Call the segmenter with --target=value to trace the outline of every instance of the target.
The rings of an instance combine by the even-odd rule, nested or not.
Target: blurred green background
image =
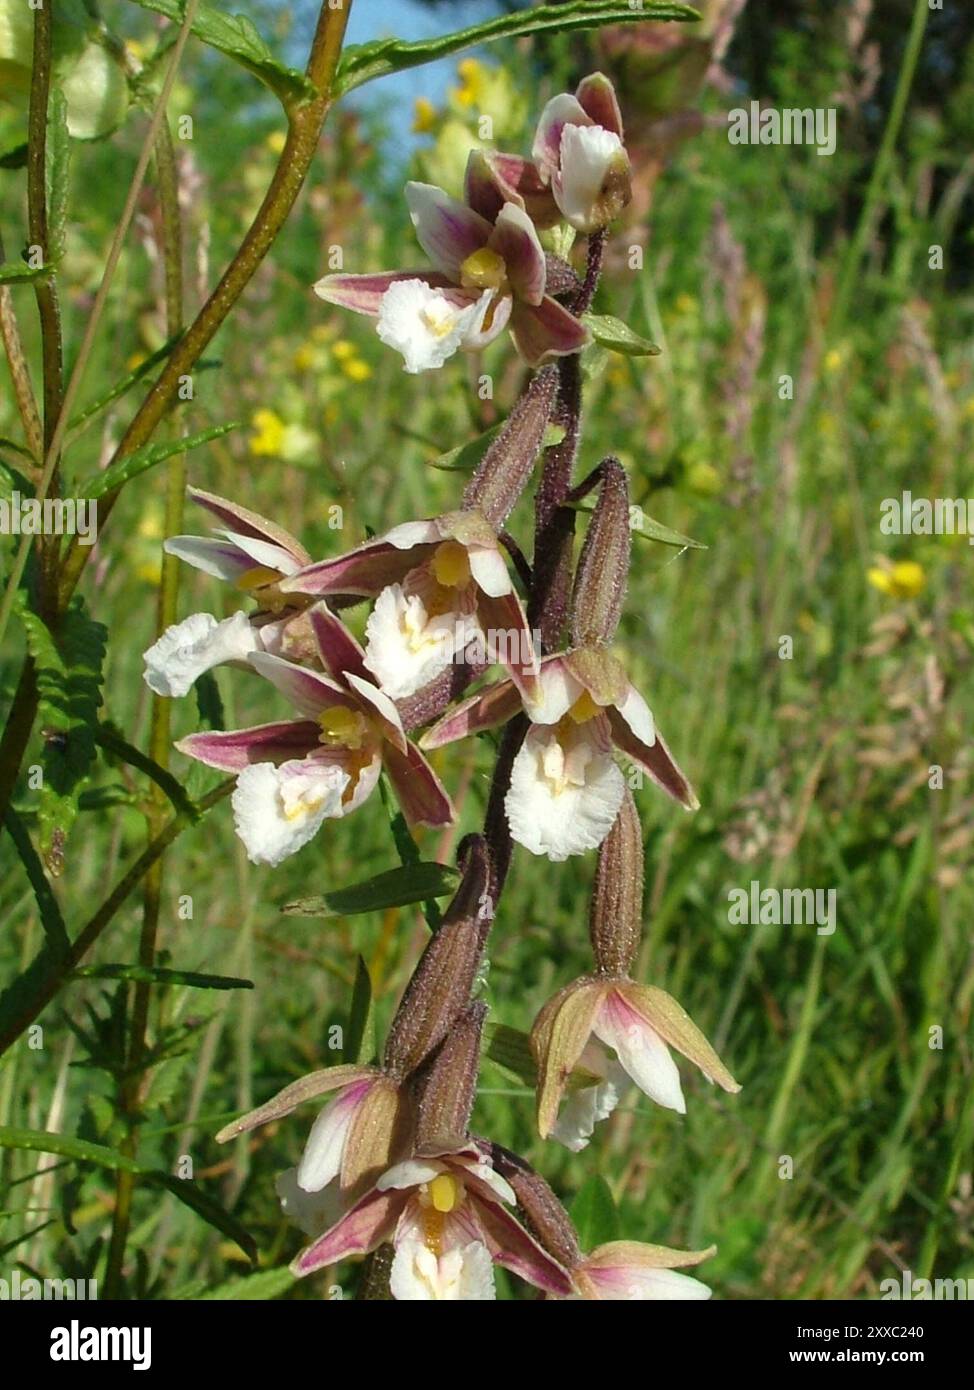
[[[241,419],[242,428],[188,457],[190,480],[279,520],[316,555],[337,553],[393,523],[454,506],[464,479],[429,463],[504,416],[524,376],[506,339],[487,351],[496,398],[479,402],[463,360],[421,380],[407,376],[368,323],[322,305],[308,291],[338,244],[350,270],[419,263],[400,189],[406,176],[457,188],[480,115],[491,114],[499,146],[526,152],[542,102],[597,67],[618,83],[637,180],[634,204],[613,234],[597,311],[616,313],[664,348],[656,360],[591,355],[581,469],[618,453],[644,513],[708,547],[681,551],[636,537],[623,639],[627,663],[703,805],[689,818],[648,788],[637,795],[647,842],[646,930],[638,977],[676,994],[745,1087],[729,1098],[683,1068],[689,1115],[667,1113],[632,1092],[580,1155],[537,1139],[529,1090],[486,1060],[473,1125],[538,1165],[567,1203],[597,1174],[610,1186],[627,1238],[720,1251],[699,1273],[721,1299],[873,1297],[891,1276],[974,1277],[971,686],[974,616],[966,538],[882,535],[882,498],[974,496],[974,218],[974,15],[956,3],[931,13],[889,171],[877,193],[860,263],[850,255],[897,88],[914,7],[906,0],[766,3],[711,0],[702,26],[658,25],[506,44],[364,89],[332,113],[313,173],[288,226],[198,374],[187,429]],[[211,1137],[226,1119],[329,1060],[328,1028],[345,1022],[357,955],[372,976],[380,1037],[427,934],[418,909],[320,921],[281,916],[290,899],[357,882],[398,862],[378,798],[274,871],[247,864],[226,804],[180,838],[166,862],[160,964],[252,978],[253,992],[157,991],[152,1031],[159,1048],[139,1134],[139,1157],[170,1172],[188,1154],[197,1180],[253,1232],[266,1270],[286,1265],[301,1237],[279,1214],[273,1176],[299,1156],[314,1106],[221,1151]],[[191,42],[169,110],[193,115],[194,138],[177,141],[190,310],[209,290],[256,209],[282,143],[280,110],[245,73]],[[116,1035],[125,986],[75,980],[43,1015],[44,1048],[19,1043],[0,1062],[0,1122],[118,1144]],[[587,904],[594,857],[552,866],[519,850],[492,941],[485,992],[493,1021],[525,1030],[555,988],[588,969]],[[110,628],[103,715],[144,748],[149,708],[140,655],[152,640],[165,485],[159,471],[125,492],[83,584],[93,615]],[[0,1265],[49,1276],[99,1274],[112,1212],[111,1174],[0,1150]],[[75,145],[62,295],[71,360],[142,139],[136,115],[107,141]],[[220,1289],[248,1268],[238,1248],[170,1199],[138,1189],[126,1292],[164,1299]],[[145,781],[125,767],[99,765],[54,890],[74,921],[87,916],[144,843]],[[156,205],[147,184],[83,392],[91,402],[165,342]],[[749,101],[838,109],[838,151],[729,144],[724,113]],[[838,890],[838,928],[731,925],[727,892],[750,883]],[[481,823],[493,748],[479,740],[435,755],[461,813],[454,831],[422,839],[423,856],[450,861],[458,838]],[[30,885],[2,837],[0,972],[6,982],[36,953],[41,933]],[[493,5],[355,3],[353,38],[440,32],[493,13]],[[68,452],[68,478],[90,477],[116,444],[138,394],[103,410]],[[228,727],[281,716],[282,704],[259,681],[225,670],[217,675]],[[308,7],[253,6],[247,12],[296,61],[306,44]],[[102,6],[139,61],[150,63],[162,26],[131,4]],[[0,224],[9,257],[25,238],[23,173],[0,169]],[[140,913],[134,897],[96,948],[93,962],[134,960]],[[180,611],[233,612],[233,594],[187,570]],[[353,1294],[356,1268],[327,1279],[265,1286],[287,1298],[321,1298],[330,1282]],[[218,779],[174,754],[173,769],[195,796]],[[2,656],[5,705],[17,674],[21,636],[12,632]],[[36,362],[31,290],[14,287],[15,307]],[[173,710],[176,737],[200,726],[192,695]],[[4,378],[0,435],[19,439],[19,422]],[[530,545],[530,508],[521,507],[511,529]],[[502,1297],[530,1296],[502,1275]]]

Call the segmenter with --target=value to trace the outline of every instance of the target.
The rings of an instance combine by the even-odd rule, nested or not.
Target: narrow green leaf
[[[346,47],[339,66],[337,85],[339,92],[345,92],[379,77],[434,61],[470,47],[504,38],[510,39],[542,33],[563,34],[574,30],[649,20],[697,21],[700,13],[688,6],[656,0],[642,0],[637,9],[627,0],[567,0],[567,3],[546,4],[505,14],[448,35],[409,42],[389,39]]]
[[[119,979],[152,985],[171,986],[175,985],[217,990],[254,989],[254,982],[247,979],[156,967],[120,964],[104,964],[78,967],[72,972],[74,978]]]
[[[361,954],[358,958],[342,1060],[347,1064],[368,1063],[373,1059],[376,1049],[372,981],[366,964]]]
[[[217,1202],[195,1185],[192,1179],[183,1179],[155,1170],[143,1170],[142,1175],[144,1181],[167,1190],[209,1225],[236,1242],[252,1263],[256,1264],[258,1255],[256,1243],[244,1226]]]
[[[199,5],[191,27],[193,34],[204,43],[234,60],[266,84],[285,106],[301,100],[311,100],[316,94],[315,89],[304,74],[279,62],[250,19],[243,15],[231,15],[207,5]],[[176,22],[182,21],[186,0],[135,0],[142,8],[161,14]]]
[[[261,1271],[255,1274],[223,1283],[193,1296],[203,1301],[269,1301],[284,1293],[296,1283],[295,1275],[286,1267]]]
[[[620,1239],[621,1230],[618,1211],[609,1186],[599,1174],[593,1174],[582,1186],[571,1205],[570,1212],[583,1251],[590,1251],[600,1245]]]
[[[474,439],[456,447],[428,461],[429,466],[441,471],[473,473],[482,460],[487,450],[506,425],[507,421],[502,421]],[[560,443],[564,439],[565,431],[563,427],[556,425],[547,425],[543,439],[543,448]]]
[[[420,852],[402,812],[395,809],[391,792],[385,773],[380,778],[379,787],[382,803],[390,822],[390,828],[396,848],[403,866],[415,866],[421,862]],[[422,903],[424,917],[431,932],[435,933],[441,924],[442,916],[435,898],[429,897]]]
[[[5,819],[8,831],[17,849],[34,892],[42,924],[52,955],[56,958],[64,958],[71,947],[65,923],[58,904],[23,821],[12,808],[8,808]]]
[[[120,460],[87,482],[82,489],[82,496],[91,499],[97,499],[116,490],[132,479],[171,457],[191,450],[240,428],[242,423],[235,420],[174,441],[147,446]]]
[[[292,902],[281,908],[286,915],[317,917],[328,917],[340,915],[354,915],[423,901],[452,894],[458,885],[460,876],[454,868],[434,862],[417,861],[379,874],[360,884]]]
[[[665,526],[643,513],[639,518],[638,523],[632,525],[633,536],[649,541],[654,541],[682,549],[707,550],[707,546],[688,537],[677,531]],[[583,502],[574,504],[566,503],[571,509],[584,513],[592,513],[593,507]]]
[[[488,1024],[486,1032],[487,1040],[485,1056],[533,1090],[537,1084],[537,1069],[530,1046],[528,1034],[506,1025]]]
[[[620,354],[636,357],[660,355],[661,350],[658,346],[635,332],[622,320],[614,316],[585,313],[582,320],[590,329],[596,343],[603,347]]]
[[[199,820],[199,809],[179,782],[171,773],[124,739],[110,723],[99,723],[94,740],[103,750],[145,774],[167,795],[175,810],[187,816],[191,822]]]

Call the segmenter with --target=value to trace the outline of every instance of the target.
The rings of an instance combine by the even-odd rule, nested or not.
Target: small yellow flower
[[[689,315],[695,313],[698,307],[698,303],[695,297],[684,291],[678,295],[674,306],[678,315]]]
[[[435,127],[437,116],[437,109],[427,97],[421,96],[416,98],[414,109],[414,118],[412,127],[413,133],[426,134],[432,131]]]
[[[284,132],[279,130],[275,130],[268,135],[265,142],[267,149],[272,153],[279,156],[283,151],[286,141],[286,136]]]
[[[310,369],[314,366],[318,356],[314,345],[310,343],[304,343],[295,352],[292,359],[295,370],[300,371],[305,371]]]
[[[475,59],[470,58],[459,61],[457,71],[462,83],[458,88],[452,89],[451,95],[460,106],[469,108],[479,103],[485,86],[486,71],[483,65]]]
[[[844,353],[839,349],[833,348],[826,353],[823,360],[823,365],[826,373],[833,374],[840,369],[844,361]]]
[[[285,434],[285,424],[277,414],[270,409],[262,408],[255,412],[252,418],[252,426],[255,432],[252,436],[249,445],[251,453],[255,456],[274,456],[280,454]]]
[[[372,376],[372,369],[370,365],[360,358],[347,359],[343,364],[343,371],[348,378],[356,382],[364,382]]]
[[[151,540],[160,540],[164,535],[163,516],[160,508],[153,506],[146,510],[139,522],[137,529],[137,533],[140,538]]]
[[[126,363],[126,369],[130,372],[134,372],[140,368],[147,359],[147,354],[143,351],[137,351],[129,357]]]
[[[924,590],[926,583],[925,572],[920,564],[914,561],[900,561],[888,566],[872,566],[867,572],[868,582],[880,592],[890,597],[903,600],[917,597]]]
[[[334,344],[332,348],[333,354],[338,361],[344,361],[353,357],[356,355],[356,349],[353,343],[347,340],[339,339]]]

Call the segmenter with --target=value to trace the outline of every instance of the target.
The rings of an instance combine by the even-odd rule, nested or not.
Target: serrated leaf
[[[591,330],[595,342],[604,348],[617,353],[635,357],[660,355],[661,350],[658,346],[635,332],[622,320],[614,316],[587,313],[582,316],[582,320]]]
[[[315,88],[302,72],[288,67],[277,59],[250,19],[243,15],[231,15],[206,5],[199,5],[191,26],[192,33],[204,43],[236,61],[267,85],[285,106],[304,100],[312,99],[316,94]],[[163,15],[177,23],[183,19],[186,0],[134,0],[143,8]]]
[[[358,885],[295,901],[284,906],[282,912],[294,916],[328,917],[339,915],[352,915],[420,902],[454,893],[460,880],[459,872],[451,867],[434,862],[420,861],[381,873]]]
[[[620,1239],[621,1227],[617,1208],[609,1186],[600,1175],[594,1174],[584,1183],[571,1205],[570,1212],[582,1249],[587,1252],[600,1245]]]
[[[22,260],[0,263],[0,284],[25,283],[33,282],[46,276],[50,273],[51,266],[31,268]]]
[[[194,988],[219,990],[254,989],[254,981],[242,978],[216,975],[158,967],[110,963],[76,968],[71,975],[76,978],[116,979],[161,986],[186,986]]]
[[[375,1054],[375,1030],[372,983],[370,975],[364,959],[359,955],[343,1051],[343,1061],[348,1064],[369,1063]]]
[[[700,13],[686,5],[667,3],[662,0],[642,0],[637,9],[627,0],[567,0],[567,3],[547,4],[506,14],[445,36],[408,42],[395,39],[384,39],[365,44],[348,46],[343,53],[337,76],[337,90],[342,93],[380,77],[440,59],[467,48],[505,38],[510,39],[542,33],[561,34],[580,29],[650,20],[697,21]]]
[[[87,499],[97,499],[118,489],[135,477],[147,471],[175,455],[187,452],[241,427],[241,422],[235,420],[174,441],[147,446],[120,460],[86,483],[82,489],[82,496]]]
[[[107,632],[104,626],[89,618],[82,599],[76,597],[62,618],[56,639],[41,618],[22,603],[20,613],[26,632],[28,649],[35,665],[39,697],[39,723],[44,741],[41,765],[43,782],[38,792],[38,815],[42,859],[51,874],[58,875],[63,867],[64,845],[77,813],[79,797],[95,757],[95,742]]]

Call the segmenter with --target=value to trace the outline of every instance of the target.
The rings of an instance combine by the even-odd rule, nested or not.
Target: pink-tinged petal
[[[291,1265],[292,1270],[299,1278],[350,1256],[369,1253],[391,1235],[402,1208],[408,1198],[404,1193],[374,1189],[351,1208],[337,1224],[301,1252]]]
[[[483,150],[473,148],[469,153],[464,180],[464,199],[467,205],[487,221],[493,223],[508,199],[502,182]]]
[[[482,545],[472,544],[467,547],[468,560],[472,577],[485,595],[496,598],[509,594],[512,590],[511,578],[504,557],[496,545]]]
[[[230,772],[239,772],[251,764],[263,762],[279,763],[304,756],[319,747],[320,726],[310,721],[284,721],[227,732],[202,732],[185,737],[174,744],[178,750],[208,766]]]
[[[363,677],[367,674],[364,665],[364,651],[354,636],[325,603],[317,603],[310,609],[308,614],[323,664],[335,679],[341,682],[344,674],[348,673]]]
[[[546,275],[545,254],[532,221],[526,212],[512,203],[507,203],[499,213],[489,243],[489,248],[501,256],[505,263],[509,282],[516,296],[533,305],[540,304],[545,295]]]
[[[299,541],[283,528],[254,512],[220,496],[190,486],[187,490],[188,497],[220,521],[228,530],[276,545],[287,551],[300,564],[307,564],[311,558]]]
[[[439,719],[420,739],[420,746],[425,749],[433,749],[505,723],[521,709],[521,695],[512,680],[501,680],[464,701]]]
[[[630,1007],[616,989],[609,992],[593,1025],[593,1032],[603,1042],[614,1049],[623,1068],[643,1093],[660,1105],[682,1114],[686,1112],[677,1066],[665,1042],[639,1013]]]
[[[464,333],[461,345],[464,351],[476,351],[486,346],[497,338],[509,324],[513,312],[514,300],[510,294],[498,295],[493,290],[486,290],[481,297],[479,311]]]
[[[526,704],[540,698],[540,660],[521,600],[514,591],[498,597],[491,597],[482,593],[478,605],[478,615],[487,639],[486,643],[487,653],[491,660],[502,664],[510,674]]]
[[[163,544],[163,551],[180,559],[207,574],[234,584],[246,573],[255,567],[251,557],[230,541],[211,537],[187,536],[170,537]]]
[[[390,585],[401,581],[409,570],[422,563],[432,551],[432,547],[414,552],[403,550],[383,539],[371,541],[342,556],[318,562],[281,581],[280,590],[314,596],[336,594],[374,596]]]
[[[405,195],[418,241],[436,269],[458,284],[460,279],[460,266],[467,257],[484,247],[491,233],[490,223],[476,212],[435,186],[411,181],[406,184]]]
[[[326,708],[337,704],[349,708],[357,708],[357,701],[327,676],[265,652],[255,652],[250,655],[249,660],[258,673],[270,681],[288,698],[301,713],[314,718]]]
[[[399,712],[393,700],[380,689],[369,676],[367,672],[362,676],[349,671],[347,678],[350,687],[368,707],[368,715],[379,720],[384,738],[404,754],[407,750],[408,744]]]
[[[525,210],[538,230],[542,230],[555,226],[561,219],[561,215],[550,189],[534,163],[521,157],[501,152],[489,152],[486,157],[492,176],[506,200]]]
[[[274,570],[283,574],[293,574],[308,560],[306,556],[299,562],[289,550],[279,545],[240,533],[224,532],[224,538],[250,558],[253,566]]]
[[[359,754],[353,750],[332,750],[332,759],[335,764],[346,769],[354,779],[352,793],[348,799],[343,801],[339,815],[343,817],[349,815],[360,807],[375,790],[382,770],[383,760],[378,750],[369,763],[363,767],[358,764]]]
[[[568,1273],[555,1262],[508,1211],[491,1201],[477,1201],[477,1217],[493,1260],[544,1292],[560,1297],[569,1297],[573,1289]]]
[[[595,124],[603,127],[623,139],[624,135],[621,111],[612,82],[602,72],[596,72],[583,79],[576,90],[576,97],[580,105]]]
[[[634,736],[641,742],[650,747],[654,743],[656,736],[654,719],[647,703],[636,687],[630,684],[623,698],[616,703],[616,708]]]
[[[590,126],[593,122],[577,99],[570,94],[562,93],[552,98],[542,111],[533,146],[532,155],[542,179],[547,181],[560,164],[561,140],[563,130],[566,124]]]
[[[699,809],[699,802],[691,786],[673,758],[665,742],[657,730],[654,742],[650,745],[639,740],[617,708],[607,710],[614,744],[628,758],[646,771],[657,785],[687,809],[692,811]]]
[[[304,1076],[286,1086],[267,1102],[224,1127],[216,1136],[217,1142],[224,1143],[261,1125],[287,1116],[306,1101],[338,1089],[374,1080],[377,1073],[373,1068],[354,1064],[346,1064],[317,1071]]]
[[[373,1077],[342,1089],[315,1119],[297,1170],[298,1187],[307,1192],[318,1192],[341,1173],[343,1154],[351,1126],[360,1105],[376,1082]]]
[[[521,301],[515,303],[511,319],[511,329],[516,347],[527,364],[534,368],[556,357],[578,353],[591,341],[590,329],[551,296],[545,296],[538,306]]]
[[[594,1268],[586,1267],[576,1272],[576,1284],[583,1298],[616,1301],[701,1301],[711,1298],[711,1289],[697,1279],[667,1268],[655,1268],[639,1266],[621,1266]]]
[[[432,518],[401,523],[378,537],[377,541],[391,545],[401,551],[409,551],[420,545],[437,544],[444,536],[437,519]]]
[[[392,285],[406,280],[420,280],[434,288],[443,288],[452,283],[441,275],[431,273],[426,270],[403,270],[399,271],[364,274],[334,274],[326,276],[314,284],[313,288],[316,295],[324,301],[349,310],[377,318],[383,297]]]
[[[405,755],[389,742],[384,745],[384,764],[404,815],[410,825],[423,825],[436,828],[452,824],[455,813],[449,797],[429,763],[415,744],[408,742]]]

